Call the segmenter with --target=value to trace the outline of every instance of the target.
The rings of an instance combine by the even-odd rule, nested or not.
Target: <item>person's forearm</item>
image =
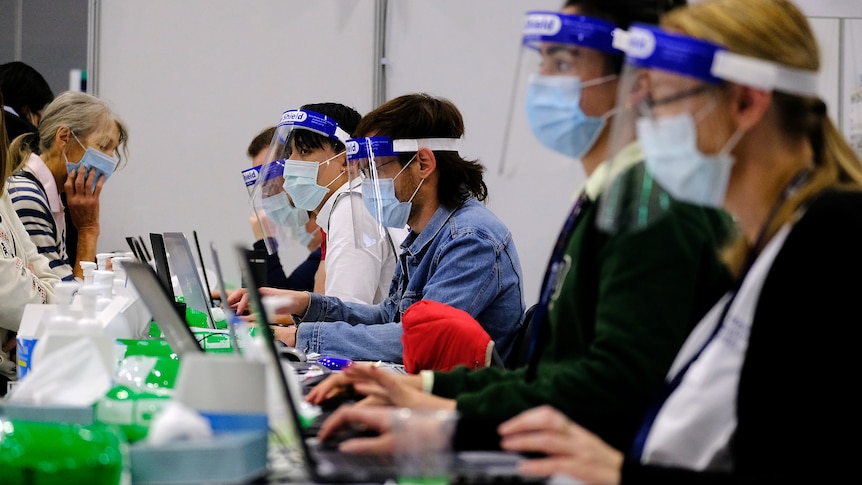
[[[73,267],[73,273],[78,278],[83,279],[83,272],[80,263],[84,261],[96,262],[96,253],[97,243],[100,231],[99,225],[95,224],[87,227],[78,229],[77,248],[76,256]]]

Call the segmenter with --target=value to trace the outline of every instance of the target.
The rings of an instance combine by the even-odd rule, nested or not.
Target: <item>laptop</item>
[[[291,388],[287,383],[285,374],[280,364],[276,366],[284,400],[295,431],[291,441],[298,443],[297,460],[314,483],[380,483],[396,478],[395,462],[391,455],[371,455],[349,454],[325,447],[315,438],[302,436],[298,410],[295,406]],[[517,471],[517,463],[524,459],[521,455],[499,451],[464,451],[455,453],[451,481],[476,484],[524,483],[543,484],[545,479],[520,476]],[[238,255],[242,271],[249,281],[248,288],[249,304],[261,323],[268,324],[258,289],[259,282],[253,276],[251,262],[254,253],[240,246]],[[265,336],[267,354],[266,358],[271,361],[279,361],[275,342],[270,332],[260,332]]]
[[[280,389],[294,436],[284,437],[286,442],[296,442],[296,462],[313,482],[320,483],[382,483],[389,479],[395,478],[395,469],[394,462],[390,456],[351,455],[331,450],[325,450],[316,438],[303,437],[300,431],[302,427],[297,409],[291,391],[291,387],[287,382],[288,375],[284,372],[274,338],[271,332],[264,331],[259,333],[264,336],[265,358],[276,370]],[[268,323],[258,288],[260,283],[253,269],[254,252],[238,245],[237,252],[243,276],[247,282],[250,309],[256,316],[256,321],[266,328]]]
[[[156,272],[164,288],[172,300],[176,301],[176,296],[174,292],[171,277],[171,273],[164,241],[162,234],[156,233],[150,233],[150,237],[155,265]]]
[[[195,244],[196,251],[200,265],[201,273],[203,280],[205,293],[207,296],[206,300],[209,302],[210,308],[215,307],[215,302],[211,295],[210,288],[210,284],[208,280],[207,272],[199,242],[198,236],[196,231],[193,231],[193,237]]]
[[[144,257],[143,261],[147,262],[148,261],[152,260],[152,256],[145,243],[142,237],[138,236],[136,241],[136,245],[140,244],[139,245],[139,249],[141,253]]]
[[[239,351],[240,347],[235,328],[233,324],[233,315],[231,310],[227,303],[227,295],[226,286],[217,250],[215,245],[212,241],[210,244],[211,256],[217,281],[217,285],[220,295],[220,307],[227,317],[228,321],[228,327],[231,340],[235,349]]]
[[[203,352],[201,345],[181,314],[177,310],[173,300],[164,288],[158,276],[149,264],[137,262],[126,262],[122,266],[131,282],[162,331],[167,342],[180,359],[186,354]]]
[[[125,239],[131,251],[134,255],[137,260],[143,262],[147,261],[145,260],[139,246],[137,245],[137,241],[132,237],[127,236]]]
[[[211,302],[209,291],[205,290],[187,238],[182,232],[167,232],[163,234],[164,246],[170,261],[173,273],[177,277],[186,305],[206,315],[208,327],[214,330],[216,326],[211,311]]]

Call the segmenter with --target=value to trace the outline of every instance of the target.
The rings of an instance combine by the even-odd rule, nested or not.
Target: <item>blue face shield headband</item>
[[[527,119],[534,134],[546,147],[572,158],[581,158],[590,150],[604,128],[611,112],[598,116],[585,115],[581,107],[582,89],[588,86],[601,84],[616,79],[616,74],[584,82],[580,77],[566,74],[559,75],[533,74],[530,78],[526,95],[526,107]],[[606,53],[621,54],[613,45],[614,25],[605,21],[584,16],[542,11],[527,12],[522,37],[522,46],[539,51],[544,47],[552,49],[561,46],[581,47]]]
[[[662,71],[703,81],[702,85],[653,102],[662,104],[678,101],[704,92],[703,88],[726,81],[766,91],[779,91],[796,95],[817,97],[817,73],[788,67],[772,62],[731,53],[721,46],[710,42],[664,31],[654,27],[635,25],[627,32],[615,37],[615,42],[627,53],[627,63],[637,68]],[[739,129],[723,143],[722,148],[715,154],[702,153],[698,147],[697,120],[702,114],[683,111],[677,114],[662,116],[645,116],[637,120],[637,136],[644,153],[646,166],[661,186],[677,199],[705,206],[722,207],[733,162],[730,152],[745,132]]]
[[[583,47],[619,55],[619,50],[613,47],[613,35],[616,28],[613,24],[599,19],[578,15],[571,15],[554,12],[542,11],[532,11],[527,13],[522,34],[522,44],[538,51],[543,43],[555,43]]]
[[[335,141],[346,142],[350,137],[334,120],[327,116],[313,111],[303,110],[288,110],[283,112],[281,120],[278,124],[276,133],[284,130],[278,130],[283,127],[291,127],[294,129],[304,129],[330,138]],[[285,144],[288,140],[281,140]]]
[[[736,54],[715,43],[665,31],[653,26],[635,24],[628,31],[618,30],[614,35],[614,46],[626,53],[626,63],[636,67],[646,69],[657,69],[697,79],[710,84],[717,84],[726,81],[766,91],[777,91],[800,96],[819,97],[817,86],[817,72],[788,67],[771,61]]]
[[[349,140],[346,145],[349,173],[361,175],[362,181],[361,193],[364,206],[379,223],[386,227],[403,227],[407,224],[413,199],[424,181],[421,180],[408,200],[403,202],[398,199],[395,193],[395,181],[414,160],[416,155],[391,178],[380,178],[376,170],[383,165],[376,161],[382,158],[395,158],[404,153],[416,153],[421,148],[427,148],[433,151],[459,151],[461,138],[392,139],[384,136],[377,136]],[[393,159],[385,163],[395,163]]]

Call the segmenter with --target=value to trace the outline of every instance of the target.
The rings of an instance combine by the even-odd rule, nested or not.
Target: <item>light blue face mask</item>
[[[578,77],[570,76],[550,76],[534,74],[530,80],[526,97],[526,108],[528,121],[535,136],[548,148],[573,158],[580,158],[586,154],[593,145],[605,126],[607,118],[612,114],[613,110],[599,117],[586,116],[580,106],[582,88],[603,83],[615,79],[615,74],[582,83]]]
[[[730,152],[744,132],[739,130],[731,136],[717,155],[705,155],[697,147],[697,134],[696,123],[690,113],[681,114],[654,119],[646,117],[637,120],[636,130],[645,158],[645,165],[652,175],[667,192],[676,199],[704,206],[719,208],[723,205],[733,161]]]
[[[309,233],[306,229],[304,224],[302,227],[291,227],[292,235],[295,240],[302,246],[307,246],[311,241],[313,237],[313,233]]]
[[[287,228],[293,232],[295,228],[299,228],[305,233],[305,225],[309,219],[307,211],[293,206],[284,192],[272,196],[261,199],[261,204],[264,211],[269,219],[279,226]]]
[[[402,203],[395,194],[394,181],[409,165],[415,159],[415,155],[392,179],[384,178],[377,179],[377,186],[379,190],[379,197],[375,192],[373,183],[362,183],[362,198],[365,206],[375,219],[385,227],[402,228],[406,226],[409,217],[413,199],[424,181],[422,178],[408,201]]]
[[[293,201],[296,207],[310,211],[316,210],[328,192],[329,187],[345,173],[342,172],[325,186],[317,185],[317,177],[320,166],[327,163],[342,154],[338,154],[322,163],[290,160],[284,160],[284,179],[283,188]]]
[[[91,147],[85,147],[73,132],[72,135],[81,147],[85,148],[85,152],[81,160],[75,163],[69,162],[64,149],[63,154],[66,161],[67,174],[76,170],[82,163],[88,172],[94,168],[96,171],[97,177],[93,184],[93,191],[98,180],[98,176],[101,175],[107,180],[116,168],[117,162],[113,157]]]

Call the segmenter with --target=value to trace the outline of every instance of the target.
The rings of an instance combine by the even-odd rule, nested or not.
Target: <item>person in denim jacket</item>
[[[378,163],[375,177],[393,179],[397,201],[410,204],[407,224],[411,230],[401,245],[402,251],[387,298],[377,305],[349,303],[319,294],[262,288],[261,294],[282,296],[277,313],[294,316],[300,325],[276,329],[276,336],[286,344],[308,352],[335,355],[356,360],[402,361],[401,315],[411,304],[424,299],[434,300],[466,311],[480,323],[492,338],[501,357],[508,357],[515,336],[522,323],[525,307],[520,263],[510,231],[482,202],[488,194],[482,175],[484,168],[476,161],[466,160],[451,151],[430,149],[420,143],[414,152],[399,152],[397,163]],[[460,111],[449,101],[423,94],[409,94],[390,100],[362,118],[354,136],[388,137],[393,140],[459,139],[465,129]],[[240,313],[247,309],[247,298],[237,293],[230,303]]]

